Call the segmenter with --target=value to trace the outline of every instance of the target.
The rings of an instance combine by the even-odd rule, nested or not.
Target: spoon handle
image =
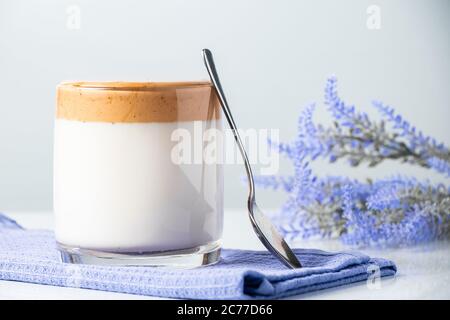
[[[230,110],[217,73],[211,51],[207,49],[202,50],[205,65],[207,69],[209,75],[217,92],[223,111],[232,131],[240,152],[243,158],[248,180],[249,186],[249,207],[255,200],[255,191],[253,176],[249,160],[240,136],[237,127]]]
[[[293,252],[283,238],[272,224],[259,209],[255,202],[254,185],[253,175],[246,151],[244,147],[240,136],[224,94],[215,66],[211,52],[207,49],[203,49],[203,54],[205,65],[218,95],[223,110],[233,133],[234,137],[244,161],[249,184],[248,209],[249,216],[253,227],[258,237],[266,248],[276,257],[289,268],[300,268],[301,264],[298,260]]]

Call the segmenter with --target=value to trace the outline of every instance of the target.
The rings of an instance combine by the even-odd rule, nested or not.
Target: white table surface
[[[365,249],[359,250],[374,257],[382,257],[390,259],[396,262],[398,269],[398,274],[394,277],[382,279],[378,288],[363,282],[292,297],[294,299],[450,299],[450,242],[438,242],[432,244],[416,247],[383,250]],[[5,299],[160,299],[158,298],[83,289],[58,287],[17,282],[9,281],[0,281],[0,300]],[[227,210],[225,214],[225,220],[223,246],[227,248],[234,248],[264,250],[252,230],[245,211],[241,210]],[[6,213],[26,228],[38,228],[53,229],[53,217],[51,212]],[[349,250],[334,240],[323,240],[321,241],[309,241],[293,244],[298,247],[318,248],[331,251],[342,250]]]

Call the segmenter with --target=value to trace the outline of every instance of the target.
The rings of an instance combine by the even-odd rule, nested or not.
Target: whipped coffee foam
[[[171,159],[171,151],[177,142],[171,140],[172,131],[182,128],[192,132],[195,121],[200,121],[205,128],[221,128],[220,115],[217,111],[217,103],[210,85],[186,83],[175,86],[126,84],[120,83],[116,89],[98,89],[68,84],[61,85],[58,90],[57,118],[55,122],[54,165],[54,205],[57,241],[68,246],[115,252],[149,252],[192,248],[219,240],[222,232],[223,200],[223,177],[222,166],[214,164],[175,165]]]
[[[210,82],[137,83],[121,82],[69,82],[58,85],[58,91],[56,117],[63,119],[94,122],[108,122],[113,123],[124,122],[128,123],[151,122],[166,122],[185,121],[206,120],[220,117],[219,103]]]

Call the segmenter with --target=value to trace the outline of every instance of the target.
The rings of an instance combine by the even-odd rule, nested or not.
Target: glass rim
[[[98,90],[121,91],[143,91],[184,89],[188,89],[208,87],[212,87],[212,83],[209,81],[181,81],[149,82],[142,82],[110,81],[63,81],[56,87],[61,88],[68,88],[83,89]]]

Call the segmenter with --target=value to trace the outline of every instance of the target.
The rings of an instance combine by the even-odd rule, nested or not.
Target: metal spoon
[[[214,63],[212,54],[209,49],[203,49],[203,56],[205,65],[212,82],[217,93],[226,118],[230,126],[243,159],[248,179],[249,186],[248,205],[248,210],[251,223],[258,237],[267,249],[289,268],[300,268],[301,264],[296,257],[288,245],[272,224],[259,209],[255,201],[255,190],[253,176],[250,164],[240,136],[224,94]]]

